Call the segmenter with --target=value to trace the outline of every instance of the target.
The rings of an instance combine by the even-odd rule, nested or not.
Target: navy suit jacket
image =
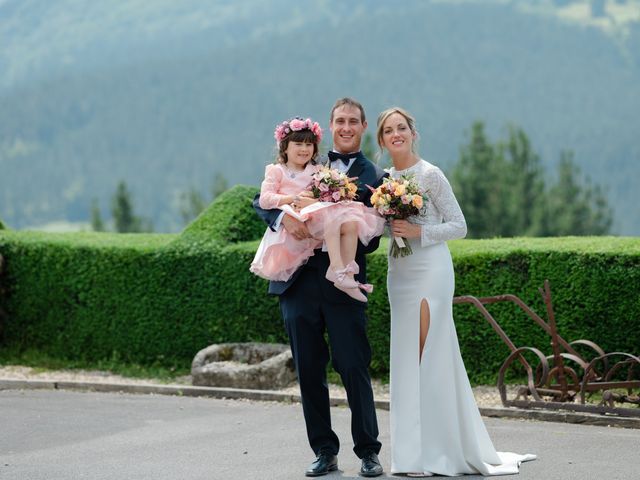
[[[350,297],[337,289],[327,281],[323,281],[326,270],[329,266],[329,259],[328,254],[317,248],[306,264],[299,268],[288,281],[269,281],[269,294],[279,295],[285,292],[296,280],[301,271],[307,265],[318,269],[321,274],[319,282],[324,294],[331,300],[336,302],[349,301]],[[367,186],[376,187],[380,185],[384,177],[389,176],[385,171],[360,154],[353,163],[348,172],[349,177],[357,177],[356,183],[358,187],[356,200],[370,206],[371,192]],[[366,265],[365,254],[375,251],[379,245],[380,237],[375,237],[366,247],[359,242],[355,259],[360,268],[360,272],[355,278],[362,283],[366,283]],[[257,213],[267,224],[271,229],[282,211],[278,209],[265,210],[259,207],[259,194],[254,198],[253,205]],[[322,163],[329,162],[326,158]]]

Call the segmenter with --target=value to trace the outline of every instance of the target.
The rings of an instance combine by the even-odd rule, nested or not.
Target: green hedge
[[[0,218],[0,230],[2,230],[6,228],[4,224]]]
[[[253,240],[261,238],[266,226],[257,216],[252,206],[253,197],[260,191],[256,187],[241,185],[237,185],[222,194],[185,229],[177,240],[181,245],[212,241],[224,243],[234,243]]]
[[[4,329],[3,346],[17,351],[35,348],[53,357],[91,361],[111,359],[135,363],[166,366],[189,365],[196,351],[212,343],[235,341],[287,342],[276,298],[267,295],[267,282],[249,273],[248,268],[259,240],[230,244],[222,240],[260,238],[265,226],[256,222],[249,202],[256,188],[239,187],[218,198],[182,235],[85,233],[59,234],[3,230],[0,234],[0,253],[6,258],[8,298],[0,300],[9,317]],[[638,353],[640,342],[640,239],[631,238],[567,238],[549,239],[460,240],[450,243],[456,270],[456,293],[483,296],[504,293],[517,294],[545,318],[543,305],[537,290],[549,277],[560,333],[568,339],[587,338],[598,342],[606,351],[620,350]],[[454,314],[463,356],[473,382],[492,380],[509,351],[481,315],[469,305],[457,305]],[[373,351],[372,372],[379,377],[388,374],[389,310],[386,298],[386,258],[384,245],[369,257],[370,280],[377,285],[369,304],[369,333]],[[490,309],[516,345],[536,346],[549,353],[549,339],[518,310],[508,305],[496,305]],[[234,220],[218,216],[225,209],[235,215]],[[242,202],[243,208],[233,211]]]

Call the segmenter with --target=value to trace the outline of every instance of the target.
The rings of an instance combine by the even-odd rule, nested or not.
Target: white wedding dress
[[[440,169],[422,159],[415,166],[399,171],[391,168],[390,175],[395,178],[405,174],[413,174],[427,195],[426,213],[410,218],[410,222],[423,225],[421,238],[409,239],[413,254],[398,258],[389,257],[388,278],[388,290],[391,309],[391,349],[390,404],[392,473],[420,473],[427,476],[436,474],[450,476],[468,474],[501,475],[518,473],[520,462],[534,459],[536,455],[519,455],[512,453],[496,452],[479,413],[462,359],[452,315],[452,300],[454,293],[454,276],[452,260],[445,241],[465,237],[466,223],[457,201],[447,180]],[[430,324],[421,360],[419,362],[420,306],[423,299],[427,302],[430,313]]]

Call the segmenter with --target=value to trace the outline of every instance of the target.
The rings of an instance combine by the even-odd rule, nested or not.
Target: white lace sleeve
[[[431,204],[426,207],[430,210],[435,211],[442,220],[440,223],[429,223],[422,225],[421,246],[426,246],[446,241],[465,237],[467,232],[466,221],[449,183],[440,169],[432,169],[424,174],[421,179],[422,184],[425,189],[428,199]]]

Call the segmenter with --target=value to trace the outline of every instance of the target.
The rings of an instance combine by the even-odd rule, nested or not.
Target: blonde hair
[[[412,152],[417,155],[416,144],[419,136],[417,131],[414,117],[406,110],[400,107],[392,107],[385,110],[379,114],[377,121],[376,139],[381,153],[383,149],[383,144],[382,140],[383,134],[383,125],[390,116],[396,113],[404,117],[410,130],[414,136],[414,140],[412,143]]]

